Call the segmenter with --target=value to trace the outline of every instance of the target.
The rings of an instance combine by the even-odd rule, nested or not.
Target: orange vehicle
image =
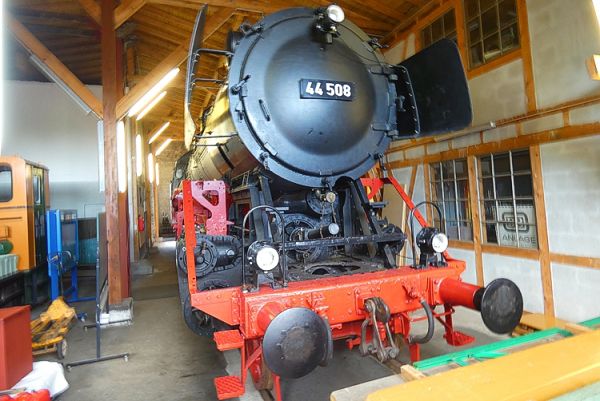
[[[21,297],[27,303],[36,303],[47,293],[47,289],[43,289],[47,282],[47,255],[45,214],[50,205],[49,192],[49,173],[47,168],[39,164],[31,162],[15,156],[2,156],[0,160],[0,242],[4,255],[0,255],[0,259],[5,256],[16,255],[16,264],[14,258],[8,258],[0,282],[0,303],[9,304]],[[18,283],[15,278],[22,273],[23,278],[22,282]]]

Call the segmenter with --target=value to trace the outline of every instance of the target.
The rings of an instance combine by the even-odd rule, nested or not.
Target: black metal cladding
[[[326,43],[315,28],[315,13],[313,9],[298,8],[285,10],[268,16],[239,40],[230,64],[229,81],[229,99],[231,116],[241,139],[250,152],[265,168],[281,178],[303,186],[318,187],[328,184],[333,185],[340,177],[359,178],[375,164],[377,156],[384,153],[390,141],[388,134],[395,126],[395,84],[389,80],[390,75],[380,72],[388,68],[381,53],[369,44],[370,38],[351,22],[345,21],[337,27],[339,33],[330,44]],[[343,100],[343,94],[335,98],[302,98],[301,80],[347,83],[352,89],[351,99]]]

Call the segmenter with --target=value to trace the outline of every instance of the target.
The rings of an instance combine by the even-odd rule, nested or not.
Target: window
[[[431,24],[423,29],[421,32],[421,38],[422,48],[425,48],[443,38],[450,39],[456,43],[457,41],[455,11],[452,9],[437,19]]]
[[[440,209],[443,216],[444,224],[443,228],[449,239],[468,241],[472,241],[472,220],[469,199],[468,171],[466,158],[435,163],[430,165],[431,194],[432,200]],[[432,216],[436,227],[439,227],[439,217],[434,209]]]
[[[33,178],[33,185],[34,201],[35,205],[41,205],[41,187],[40,183],[42,178],[38,175],[34,175]]]
[[[519,35],[516,0],[464,0],[466,31],[469,55],[470,67],[474,68],[511,51],[519,47]]]
[[[484,242],[504,246],[534,249],[538,248],[535,210],[529,150],[493,154],[479,159],[479,197],[482,213],[482,233]]]
[[[12,171],[10,166],[6,165],[0,165],[0,202],[7,202],[13,199],[12,177]]]

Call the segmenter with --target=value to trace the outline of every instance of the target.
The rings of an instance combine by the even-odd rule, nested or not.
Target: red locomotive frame
[[[378,332],[379,341],[391,342],[383,324],[377,322],[377,330],[372,330],[372,324],[364,321],[370,317],[365,305],[368,299],[383,299],[389,308],[390,315],[389,326],[391,333],[401,335],[409,346],[412,361],[420,359],[420,345],[410,341],[411,323],[424,318],[411,318],[410,313],[422,309],[422,301],[432,306],[443,305],[445,310],[439,312],[433,311],[433,315],[445,328],[445,338],[448,344],[457,346],[471,343],[475,338],[454,330],[452,320],[453,306],[459,305],[477,309],[476,295],[483,288],[461,282],[460,275],[466,268],[465,262],[451,258],[448,253],[443,253],[448,266],[417,269],[406,266],[376,272],[293,282],[289,282],[287,287],[278,289],[263,285],[258,291],[250,292],[241,287],[234,287],[204,291],[197,291],[195,269],[188,269],[188,281],[192,307],[237,328],[233,330],[215,332],[214,339],[219,350],[239,349],[241,353],[241,376],[227,376],[214,379],[219,400],[241,396],[244,392],[248,369],[258,387],[264,388],[272,382],[276,399],[281,401],[280,378],[268,371],[262,359],[262,338],[271,320],[284,310],[295,307],[309,308],[327,321],[331,329],[333,340],[345,339],[349,348],[359,345],[363,334],[361,327],[369,325],[364,341],[371,342]],[[203,222],[209,235],[224,235],[227,229],[228,194],[223,181],[183,181],[183,214],[179,209],[178,233],[183,222]],[[376,179],[362,178],[363,185],[369,189],[369,198],[373,197],[384,184],[391,184],[411,210],[415,209],[415,205],[394,177]],[[195,266],[194,251],[196,245],[195,224],[184,224],[187,266]],[[414,210],[414,215],[424,228],[428,225],[419,210]]]

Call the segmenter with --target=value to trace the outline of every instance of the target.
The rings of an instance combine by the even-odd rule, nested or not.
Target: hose
[[[422,299],[420,302],[425,312],[427,317],[428,327],[426,334],[422,336],[409,336],[408,340],[409,344],[423,344],[429,342],[433,336],[434,332],[434,319],[432,311],[429,305],[426,300]]]

